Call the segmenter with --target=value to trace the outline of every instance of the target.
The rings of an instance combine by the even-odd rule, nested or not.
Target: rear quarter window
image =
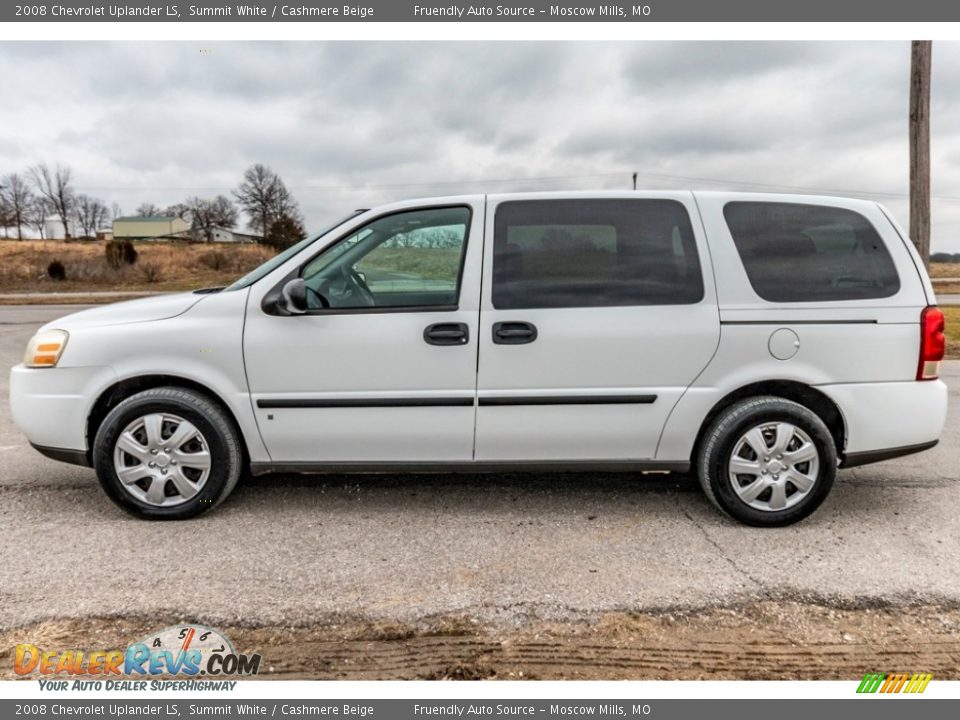
[[[884,242],[872,224],[862,215],[849,209],[806,204],[767,202],[731,202],[724,206],[725,219],[751,285],[756,293],[764,300],[783,303],[876,299],[890,297],[900,290],[900,282],[894,263]]]

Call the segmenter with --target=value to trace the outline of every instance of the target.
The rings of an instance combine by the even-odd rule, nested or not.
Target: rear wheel
[[[832,487],[837,472],[837,455],[833,436],[819,416],[800,404],[781,398],[770,396],[743,400],[723,411],[706,431],[697,463],[700,482],[709,499],[721,510],[744,523],[757,526],[782,526],[794,523],[808,516],[823,502]]]
[[[125,510],[139,517],[154,519],[184,519],[198,515],[214,507],[233,490],[241,471],[242,456],[238,433],[232,421],[219,406],[200,393],[182,388],[164,387],[140,392],[123,401],[109,413],[98,430],[94,446],[93,459],[98,478],[107,495]]]

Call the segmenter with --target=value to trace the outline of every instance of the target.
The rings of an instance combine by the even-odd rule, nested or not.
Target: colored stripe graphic
[[[885,677],[885,675],[881,673],[866,673],[860,685],[857,690],[857,693],[873,693],[877,691]]]
[[[926,673],[914,674],[914,675],[904,692],[911,693],[923,693],[926,687],[932,678],[932,674]]]
[[[856,692],[869,694],[874,693],[888,694],[905,693],[916,694],[923,693],[932,678],[932,674],[926,673],[866,673],[856,691]]]

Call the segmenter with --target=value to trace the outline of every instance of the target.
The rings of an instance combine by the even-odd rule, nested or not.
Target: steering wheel
[[[340,267],[333,277],[325,278],[313,292],[320,300],[322,307],[371,307],[377,304],[374,296],[358,272],[351,267]],[[336,292],[332,291],[335,282],[343,286]],[[333,303],[326,298],[337,299]]]
[[[366,306],[376,306],[376,301],[375,297],[371,291],[360,273],[354,267],[343,267],[345,279],[355,288]]]

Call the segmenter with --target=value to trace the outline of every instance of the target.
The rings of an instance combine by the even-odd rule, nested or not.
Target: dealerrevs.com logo
[[[129,678],[168,676],[194,678],[201,676],[248,676],[258,674],[262,656],[237,653],[229,639],[218,630],[198,625],[185,625],[165,628],[123,648],[88,651],[73,649],[58,650],[44,649],[32,644],[17,644],[14,655],[14,671],[19,677],[33,674],[65,678],[81,676],[125,676]]]

